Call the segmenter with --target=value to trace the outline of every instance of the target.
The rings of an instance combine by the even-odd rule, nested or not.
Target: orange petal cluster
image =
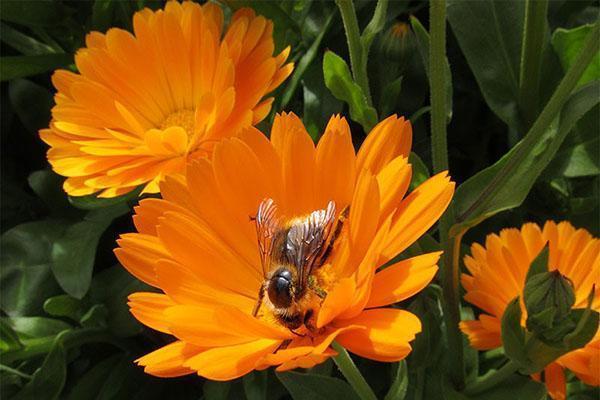
[[[186,161],[207,154],[220,138],[231,135],[262,120],[270,110],[273,98],[262,98],[279,86],[292,71],[293,64],[285,64],[290,48],[274,57],[273,23],[249,9],[241,9],[234,14],[224,33],[224,14],[218,6],[210,2],[202,6],[193,2],[169,1],[163,10],[153,11],[145,9],[135,14],[133,20],[133,34],[121,29],[113,28],[106,33],[92,32],[86,38],[86,47],[76,52],[75,61],[79,73],[57,70],[51,79],[57,89],[50,127],[40,131],[40,136],[50,147],[47,157],[54,170],[67,178],[63,187],[69,195],[80,196],[99,192],[99,197],[114,197],[128,192],[143,184],[145,192],[159,192],[158,183],[167,175],[185,173]]]
[[[462,284],[466,291],[465,300],[484,311],[477,320],[461,322],[460,326],[463,332],[467,335],[472,346],[480,350],[492,349],[502,345],[501,332],[501,318],[509,302],[517,296],[522,296],[527,272],[531,263],[545,246],[549,245],[549,270],[558,270],[573,283],[576,296],[575,308],[583,308],[587,307],[587,299],[594,285],[600,288],[600,240],[592,237],[585,229],[575,229],[568,221],[557,223],[548,220],[542,230],[538,225],[531,223],[524,224],[521,229],[504,229],[498,234],[487,235],[485,247],[476,243],[471,246],[471,255],[466,256],[464,262],[470,274],[462,274]],[[569,369],[581,380],[590,385],[600,386],[600,329],[594,339],[583,348],[566,354],[547,367],[544,372],[544,379],[550,394],[554,399],[565,399],[566,386],[563,368]],[[592,306],[596,310],[600,311],[600,291],[596,290]]]
[[[130,296],[129,303],[133,315],[147,326],[176,337],[174,342],[139,359],[138,363],[150,374],[167,377],[193,373],[215,380],[230,380],[254,370],[275,366],[280,371],[298,367],[309,368],[336,354],[330,345],[334,340],[355,354],[378,361],[396,361],[405,358],[411,350],[410,342],[421,329],[420,320],[410,312],[389,306],[415,294],[425,287],[435,275],[440,252],[425,254],[381,267],[413,243],[437,221],[451,200],[455,185],[444,172],[434,176],[406,196],[411,178],[411,166],[407,162],[413,133],[409,122],[395,116],[389,117],[374,128],[356,155],[347,121],[339,116],[332,117],[316,147],[298,117],[291,113],[276,116],[269,140],[258,130],[250,128],[217,144],[211,156],[191,162],[185,176],[167,178],[160,186],[163,199],[144,199],[136,209],[134,220],[138,233],[123,235],[115,252],[120,261],[134,276],[159,289],[163,293],[136,293]],[[319,271],[328,280],[327,295],[316,312],[316,330],[299,336],[277,322],[267,311],[257,317],[251,316],[263,277],[254,224],[249,217],[256,215],[258,206],[264,198],[274,199],[282,215],[291,218],[324,208],[330,200],[335,201],[338,211],[348,205],[350,211],[333,251]]]

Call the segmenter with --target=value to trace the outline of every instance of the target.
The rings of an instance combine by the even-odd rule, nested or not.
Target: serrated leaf
[[[345,102],[349,105],[350,115],[353,120],[361,124],[365,132],[369,132],[373,126],[377,123],[377,114],[375,109],[369,105],[366,97],[359,85],[353,81],[348,65],[343,59],[331,51],[327,51],[324,56],[323,63],[323,71],[326,86],[336,98]]]

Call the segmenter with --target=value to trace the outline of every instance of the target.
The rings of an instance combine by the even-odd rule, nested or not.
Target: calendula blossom
[[[336,354],[331,345],[334,340],[355,354],[375,360],[391,362],[404,359],[411,350],[410,342],[421,329],[421,323],[413,313],[390,306],[422,290],[436,274],[440,251],[396,262],[384,269],[379,268],[411,245],[435,223],[450,202],[455,187],[445,172],[432,177],[406,196],[411,178],[411,165],[406,161],[411,147],[412,133],[409,121],[392,116],[375,126],[356,155],[346,119],[332,116],[316,148],[300,119],[291,113],[275,117],[269,140],[255,128],[246,129],[234,138],[225,139],[215,146],[212,156],[191,162],[184,177],[168,177],[161,185],[162,199],[144,199],[136,209],[134,220],[138,233],[123,235],[115,252],[122,265],[141,280],[159,289],[163,293],[134,293],[129,298],[130,311],[142,324],[175,337],[175,341],[137,360],[149,374],[167,377],[195,373],[213,380],[230,380],[254,370],[274,366],[280,371],[300,367],[309,368]],[[324,264],[314,272],[314,279],[326,295],[316,306],[312,329],[300,328],[294,333],[276,320],[270,308],[263,304],[257,316],[252,315],[264,279],[254,221],[259,205],[266,198],[273,199],[281,215],[289,219],[305,216],[334,202],[338,214],[349,205],[349,211],[333,250]]]
[[[557,270],[572,282],[575,294],[575,308],[586,308],[587,300],[593,287],[600,288],[600,240],[593,237],[584,229],[576,229],[568,222],[557,223],[548,220],[542,230],[538,225],[531,223],[524,224],[521,229],[503,229],[499,235],[493,234],[487,236],[485,247],[475,243],[471,249],[471,255],[466,256],[464,261],[469,273],[462,276],[462,284],[466,291],[465,300],[484,311],[476,321],[462,321],[460,327],[468,337],[471,345],[479,350],[488,350],[502,346],[501,329],[501,318],[509,302],[520,295],[522,299],[526,276],[531,263],[545,246],[549,245],[549,257],[548,266],[550,271]],[[553,399],[566,399],[566,383],[564,369],[569,369],[580,379],[588,385],[600,386],[600,330],[593,339],[583,348],[568,353],[547,366],[544,371],[543,377],[549,393]],[[596,290],[592,306],[593,310],[600,310],[600,292]]]
[[[78,73],[62,70],[55,71],[52,80],[57,90],[50,128],[39,131],[41,138],[50,146],[47,157],[54,170],[67,178],[63,188],[69,195],[80,196],[99,192],[99,197],[115,197],[144,184],[144,192],[159,192],[158,184],[166,175],[184,173],[187,160],[205,156],[220,138],[231,135],[262,120],[270,110],[273,99],[263,97],[280,85],[293,69],[293,64],[285,64],[290,47],[274,57],[273,23],[249,9],[242,9],[234,13],[224,34],[222,9],[210,2],[203,4],[169,1],[163,10],[153,11],[146,8],[133,16],[133,34],[121,29],[113,28],[106,33],[92,32],[86,38],[86,47],[79,50],[75,56]]]

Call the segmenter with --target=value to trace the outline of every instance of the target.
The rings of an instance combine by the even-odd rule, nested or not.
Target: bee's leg
[[[333,232],[331,233],[326,245],[325,250],[321,254],[314,264],[319,266],[324,264],[332,251],[335,243],[337,239],[341,233],[343,226],[349,214],[349,206],[346,206],[341,212],[338,217],[336,224],[333,229]]]
[[[262,283],[260,289],[259,289],[257,302],[255,305],[252,313],[253,317],[256,317],[259,311],[263,301],[266,287],[265,283]]]

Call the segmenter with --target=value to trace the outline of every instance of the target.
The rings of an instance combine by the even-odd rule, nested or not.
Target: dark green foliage
[[[129,312],[126,298],[133,292],[156,290],[133,278],[117,261],[112,252],[119,234],[135,231],[130,218],[141,189],[115,199],[67,196],[62,189],[64,179],[51,171],[38,130],[48,127],[54,102],[50,76],[57,67],[75,71],[74,56],[89,31],[120,27],[132,31],[132,14],[140,8],[163,8],[163,0],[0,1],[1,176],[0,301],[0,394],[6,399],[152,399],[259,400],[358,399],[357,395],[330,360],[307,371],[276,373],[272,370],[257,371],[230,382],[210,382],[196,375],[165,380],[147,375],[133,361],[173,340],[138,323]],[[568,220],[598,236],[600,232],[600,58],[597,54],[544,129],[535,128],[537,119],[580,52],[599,14],[597,1],[550,1],[543,25],[540,73],[531,84],[540,91],[533,104],[524,101],[520,73],[523,64],[540,60],[523,60],[525,0],[447,0],[446,89],[449,171],[457,186],[454,202],[456,220],[450,234],[466,233],[463,245],[482,240],[490,232],[529,221]],[[395,113],[413,121],[412,190],[431,175],[429,74],[430,68],[429,3],[425,0],[389,0],[386,13],[375,14],[377,1],[355,0],[361,45],[366,50],[370,95],[358,83],[351,64],[343,24],[335,2],[308,0],[282,1],[227,0],[226,13],[246,5],[274,21],[276,52],[291,46],[290,59],[297,64],[292,75],[274,94],[273,111],[258,128],[268,133],[275,112],[292,111],[300,116],[316,143],[332,114],[341,113],[350,123],[356,149],[377,122]],[[502,384],[470,396],[449,381],[450,362],[439,278],[415,297],[396,305],[418,315],[424,328],[412,343],[412,354],[400,363],[378,363],[352,356],[377,397],[386,400],[493,400],[508,399],[541,400],[547,397],[545,387],[525,375],[542,370],[548,362],[588,342],[598,325],[598,313],[588,308],[573,309],[568,283],[546,270],[548,255],[545,249],[532,264],[524,299],[530,318],[523,327],[518,298],[509,305],[501,321],[505,355],[489,360],[464,344],[467,384],[497,371],[508,358],[519,367]],[[440,250],[439,233],[436,226],[397,259]],[[600,393],[569,376],[568,390],[573,400],[596,400]],[[398,40],[390,33],[397,22],[410,29]],[[478,311],[464,306],[463,319],[473,319]],[[538,288],[563,289],[562,295]]]

